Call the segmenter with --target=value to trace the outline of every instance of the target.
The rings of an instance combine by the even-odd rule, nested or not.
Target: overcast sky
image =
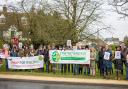
[[[105,19],[104,17],[103,22],[107,25],[111,25],[115,30],[110,31],[112,32],[105,31],[101,31],[100,33],[104,38],[109,37],[116,37],[121,39],[119,40],[123,40],[124,36],[128,35],[128,19],[123,20],[125,19],[119,19],[120,15],[117,14],[113,12],[107,11],[105,13]],[[21,1],[19,0],[8,0],[8,2],[6,3],[11,4],[15,4],[16,1]],[[106,5],[105,4],[104,8],[109,10],[112,8],[110,6]],[[0,5],[3,5],[5,0],[0,0]],[[0,9],[1,10],[2,10],[1,6]]]

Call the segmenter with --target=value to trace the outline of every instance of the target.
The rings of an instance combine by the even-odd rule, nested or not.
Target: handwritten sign
[[[72,46],[71,41],[72,40],[67,40],[67,46]]]
[[[121,51],[115,51],[115,59],[121,59]]]
[[[104,58],[105,60],[109,60],[110,58],[110,53],[109,52],[105,52],[104,54]]]

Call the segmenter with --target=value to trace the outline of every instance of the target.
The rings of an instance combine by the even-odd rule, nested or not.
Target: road
[[[59,85],[55,84],[49,84],[37,83],[25,82],[21,82],[7,81],[0,81],[0,89],[128,89],[128,87],[124,86],[126,87],[120,86],[122,87],[117,86],[119,87],[111,86],[97,86],[91,85],[93,86],[89,85],[67,85],[57,84]]]

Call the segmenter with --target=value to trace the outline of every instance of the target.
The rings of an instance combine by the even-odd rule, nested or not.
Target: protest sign
[[[58,50],[50,50],[49,54],[50,56],[50,62],[52,63],[67,64],[90,64],[90,51],[88,50],[68,50],[64,51]]]
[[[9,57],[8,60],[8,67],[11,69],[32,69],[43,68],[44,58],[42,55],[40,56],[26,57],[21,57],[23,58],[19,57]]]

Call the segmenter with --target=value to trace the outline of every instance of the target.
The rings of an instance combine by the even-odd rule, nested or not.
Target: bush
[[[112,50],[115,51],[116,49],[116,45],[111,45]]]

